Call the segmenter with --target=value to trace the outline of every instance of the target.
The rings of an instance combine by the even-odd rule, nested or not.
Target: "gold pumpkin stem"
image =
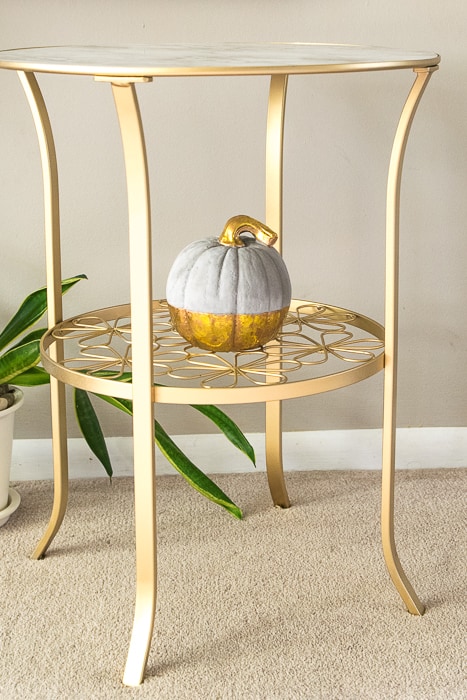
[[[257,220],[247,215],[236,215],[228,220],[219,238],[219,244],[237,247],[244,247],[245,244],[240,237],[241,233],[248,232],[252,234],[259,241],[268,246],[273,246],[276,242],[278,238],[277,234],[264,224]]]

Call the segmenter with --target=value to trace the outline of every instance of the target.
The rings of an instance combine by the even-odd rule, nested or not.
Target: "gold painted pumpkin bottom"
[[[256,314],[221,314],[194,312],[174,307],[168,304],[172,322],[179,334],[191,344],[206,350],[220,352],[241,351],[256,348],[265,344],[277,334],[288,311],[289,306],[279,310]]]

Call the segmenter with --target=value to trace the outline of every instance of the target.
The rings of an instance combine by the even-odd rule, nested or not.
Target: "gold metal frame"
[[[133,419],[135,511],[136,553],[136,592],[135,615],[128,656],[123,681],[126,685],[137,685],[142,681],[152,638],[156,600],[156,534],[154,416],[152,392],[152,264],[149,189],[145,144],[135,87],[131,81],[127,83],[113,82],[112,88],[121,131],[127,178],[129,217],[130,263],[130,291],[132,303],[133,352]]]
[[[399,240],[400,194],[403,161],[411,125],[417,108],[430,77],[438,66],[415,70],[416,77],[402,112],[394,139],[388,174],[386,225],[386,276],[385,299],[385,358],[383,436],[382,491],[382,501],[381,520],[383,551],[387,567],[393,582],[411,614],[423,614],[424,606],[419,600],[402,568],[396,549],[394,531],[394,486],[396,434],[397,387],[398,329],[399,287]]]
[[[44,100],[36,79],[33,73],[17,72],[23,87],[31,109],[38,137],[43,175],[47,281],[48,325],[50,329],[62,320],[60,224],[59,207],[58,170],[53,135]],[[52,512],[48,527],[32,555],[36,559],[42,558],[59,529],[66,510],[68,498],[68,465],[65,386],[52,374],[50,379],[54,481],[54,498]],[[63,359],[62,350],[58,345],[51,354],[52,360],[59,362]]]
[[[243,403],[300,397],[332,390],[355,383],[380,371],[384,363],[384,329],[380,324],[354,312],[332,306],[293,299],[290,309],[277,336],[266,344],[251,350],[225,353],[203,350],[190,344],[174,329],[166,300],[153,301],[152,330],[153,399],[157,403],[199,403],[206,398],[206,388],[216,403]],[[133,385],[118,380],[134,368],[131,305],[122,305],[80,315],[56,325],[43,337],[41,346],[44,366],[64,383],[88,390],[131,399],[133,394]],[[59,363],[51,358],[51,349],[59,345],[63,358]]]
[[[288,79],[288,75],[272,75],[270,81],[266,136],[266,172],[265,195],[266,224],[278,234],[278,240],[275,245],[279,253],[282,253],[283,195],[283,148],[285,113]],[[274,504],[285,508],[290,507],[290,500],[288,495],[284,477],[282,452],[282,405],[280,399],[265,403],[265,446],[266,464],[268,483]]]
[[[384,557],[393,583],[411,613],[422,614],[424,609],[403,571],[396,549],[394,534],[394,500],[398,319],[399,219],[402,164],[412,120],[430,76],[440,58],[427,65],[429,60],[380,65],[316,66],[287,71],[313,73],[412,67],[417,73],[397,127],[388,174],[386,239],[385,330],[374,321],[335,307],[325,307],[335,314],[346,314],[344,332],[348,332],[347,324],[374,336],[372,340],[366,339],[368,357],[345,371],[293,382],[285,378],[284,339],[279,337],[269,344],[263,380],[251,386],[206,389],[163,386],[153,386],[153,318],[149,186],[143,130],[134,83],[151,81],[151,76],[121,75],[96,75],[97,79],[111,84],[121,130],[128,190],[131,287],[131,365],[134,380],[131,385],[110,381],[89,372],[78,371],[65,355],[65,338],[76,336],[84,317],[62,321],[58,176],[53,136],[45,104],[32,68],[15,62],[1,66],[19,68],[18,73],[31,108],[39,140],[44,182],[49,331],[43,340],[43,361],[51,376],[54,477],[54,502],[49,524],[33,555],[36,559],[44,555],[60,526],[66,509],[68,488],[64,384],[70,384],[94,391],[133,399],[136,554],[136,593],[135,616],[123,681],[126,685],[135,686],[142,682],[152,637],[156,597],[155,463],[153,433],[154,402],[206,403],[206,395],[212,403],[266,402],[266,455],[268,480],[274,503],[283,507],[290,505],[283,474],[281,400],[316,393],[359,381],[384,368],[384,400],[381,528]],[[266,224],[280,235],[276,247],[281,251],[282,225],[283,132],[288,75],[283,70],[269,70],[271,76],[266,141]],[[104,323],[130,313],[128,306],[88,313],[88,338]],[[312,303],[300,300],[295,302],[294,311]],[[245,75],[268,71],[250,66]],[[62,72],[87,72],[68,66]],[[235,71],[219,69],[218,73],[227,74]],[[184,74],[203,74],[201,69]],[[292,360],[298,362],[300,348]],[[385,351],[378,352],[384,339]],[[326,351],[325,344],[317,352]]]

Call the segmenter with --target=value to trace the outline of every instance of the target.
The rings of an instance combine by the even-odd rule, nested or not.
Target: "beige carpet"
[[[240,523],[194,492],[177,476],[158,479],[160,582],[155,634],[145,682],[139,689],[125,689],[121,683],[133,613],[134,577],[131,479],[72,481],[69,512],[47,558],[39,563],[27,558],[47,522],[51,499],[51,482],[23,482],[16,485],[22,496],[21,508],[0,531],[0,700],[117,698],[283,700],[303,698],[434,699],[467,697],[465,677],[465,501],[467,469],[399,472],[397,486],[397,535],[400,556],[408,574],[428,610],[421,619],[407,614],[387,575],[379,545],[379,474],[368,472],[331,472],[289,473],[287,480],[294,507],[284,512],[271,507],[264,474],[222,476],[216,480],[244,510],[245,518]]]

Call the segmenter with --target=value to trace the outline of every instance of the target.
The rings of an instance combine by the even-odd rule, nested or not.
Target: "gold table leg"
[[[286,95],[288,75],[275,75],[271,76],[269,96],[266,145],[266,224],[278,234],[278,240],[275,247],[282,252],[282,193],[283,171],[283,139]],[[290,502],[284,478],[282,456],[282,404],[280,400],[267,402],[265,407],[266,419],[265,429],[266,447],[266,465],[269,486],[274,505],[286,508],[290,507]]]
[[[402,112],[396,132],[391,157],[388,176],[386,238],[386,282],[385,337],[384,402],[383,435],[382,494],[381,522],[383,551],[387,567],[393,582],[410,613],[418,615],[423,614],[424,608],[414,591],[403,570],[397,553],[394,532],[394,492],[396,424],[397,373],[398,331],[398,295],[400,190],[403,160],[411,124],[424,90],[435,68],[415,69],[417,75]]]
[[[30,106],[38,136],[43,176],[47,281],[48,324],[49,329],[62,321],[61,260],[58,176],[56,154],[51,126],[43,97],[34,74],[17,71]],[[66,511],[68,496],[68,468],[65,388],[62,382],[50,377],[54,478],[54,494],[53,507],[48,526],[32,555],[34,559],[42,558],[59,529]],[[53,360],[58,362],[63,359],[62,347],[56,343],[51,355]]]
[[[121,131],[127,179],[129,217],[131,310],[132,320],[132,376],[135,510],[136,556],[136,597],[134,621],[129,650],[123,678],[124,685],[135,686],[142,682],[152,639],[156,601],[156,535],[154,413],[152,398],[153,373],[152,356],[152,267],[149,189],[145,142],[135,87],[132,81],[118,80],[111,83]]]

